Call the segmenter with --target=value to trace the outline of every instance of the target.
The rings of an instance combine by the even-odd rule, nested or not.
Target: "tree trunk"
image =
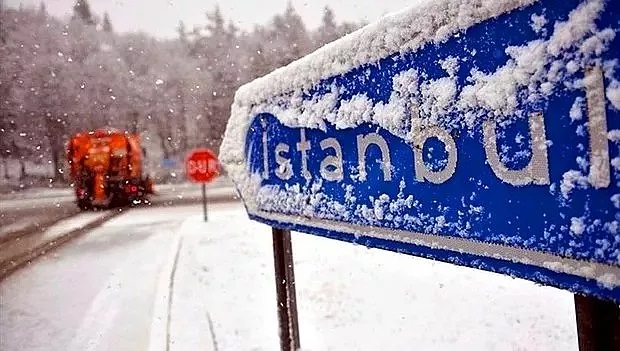
[[[163,157],[164,159],[168,159],[170,155],[166,144],[166,138],[164,133],[160,131],[159,130],[158,135],[160,139],[160,145],[163,153]]]
[[[135,134],[139,133],[138,132],[138,122],[139,114],[137,111],[133,111],[132,113],[132,117],[131,122],[132,123],[131,128],[131,132]]]
[[[21,181],[25,179],[27,175],[26,172],[26,168],[24,159],[21,156],[19,160],[20,165],[20,169],[19,180]]]
[[[179,147],[180,151],[183,152],[187,151],[188,147],[187,118],[186,114],[187,112],[185,101],[184,93],[182,89],[179,89],[179,98],[181,106],[180,113],[181,111],[179,130],[179,134],[180,138]]]
[[[56,182],[63,181],[63,164],[62,160],[61,155],[63,155],[63,143],[59,140],[60,136],[59,135],[54,138],[48,138],[50,145],[50,150],[52,162],[54,168],[53,175],[52,179]]]
[[[4,157],[1,159],[3,160],[4,174],[4,178],[6,179],[10,179],[10,176],[8,170],[8,162],[6,158]]]
[[[57,148],[57,144],[56,146],[52,146],[52,151],[51,149],[52,155],[52,162],[54,166],[54,173],[53,178],[54,182],[58,182],[63,181],[62,164],[61,160],[59,156],[59,152]]]
[[[53,180],[56,182],[63,181],[63,165],[61,155],[64,155],[63,137],[65,131],[63,125],[54,120],[49,114],[45,120],[47,132],[46,135],[49,143],[53,166],[54,166]]]
[[[166,140],[169,152],[169,154],[173,155],[177,155],[178,154],[178,150],[179,144],[175,143],[173,130],[172,129],[171,121],[174,117],[172,113],[173,112],[168,112],[167,117],[164,123],[165,127],[164,134],[167,135]]]

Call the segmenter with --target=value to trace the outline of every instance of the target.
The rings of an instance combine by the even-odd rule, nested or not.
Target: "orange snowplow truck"
[[[105,129],[76,134],[69,140],[67,150],[67,157],[70,168],[70,174],[75,190],[77,204],[83,211],[95,207],[106,207],[136,203],[146,200],[146,196],[153,192],[153,185],[149,177],[143,176],[142,158],[143,154],[140,144],[139,135],[121,131]]]

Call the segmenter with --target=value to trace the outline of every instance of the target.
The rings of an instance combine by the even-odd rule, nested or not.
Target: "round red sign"
[[[206,183],[211,181],[219,175],[219,162],[215,154],[210,149],[196,149],[191,151],[186,161],[186,174],[189,179],[195,182]]]

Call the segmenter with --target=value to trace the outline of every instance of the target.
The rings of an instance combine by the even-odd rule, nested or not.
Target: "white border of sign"
[[[248,213],[268,220],[287,223],[292,223],[325,230],[364,236],[417,245],[435,249],[443,249],[456,252],[464,252],[484,257],[505,260],[549,269],[559,273],[564,273],[595,280],[604,286],[616,281],[620,280],[620,268],[609,265],[559,257],[541,252],[496,244],[491,244],[473,240],[446,236],[441,234],[428,234],[399,230],[340,222],[331,220],[276,214],[248,208]]]

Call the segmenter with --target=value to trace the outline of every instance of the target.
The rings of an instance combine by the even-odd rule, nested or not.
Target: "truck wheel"
[[[78,200],[78,202],[77,204],[80,210],[83,211],[88,211],[92,209],[92,204],[87,200]]]

